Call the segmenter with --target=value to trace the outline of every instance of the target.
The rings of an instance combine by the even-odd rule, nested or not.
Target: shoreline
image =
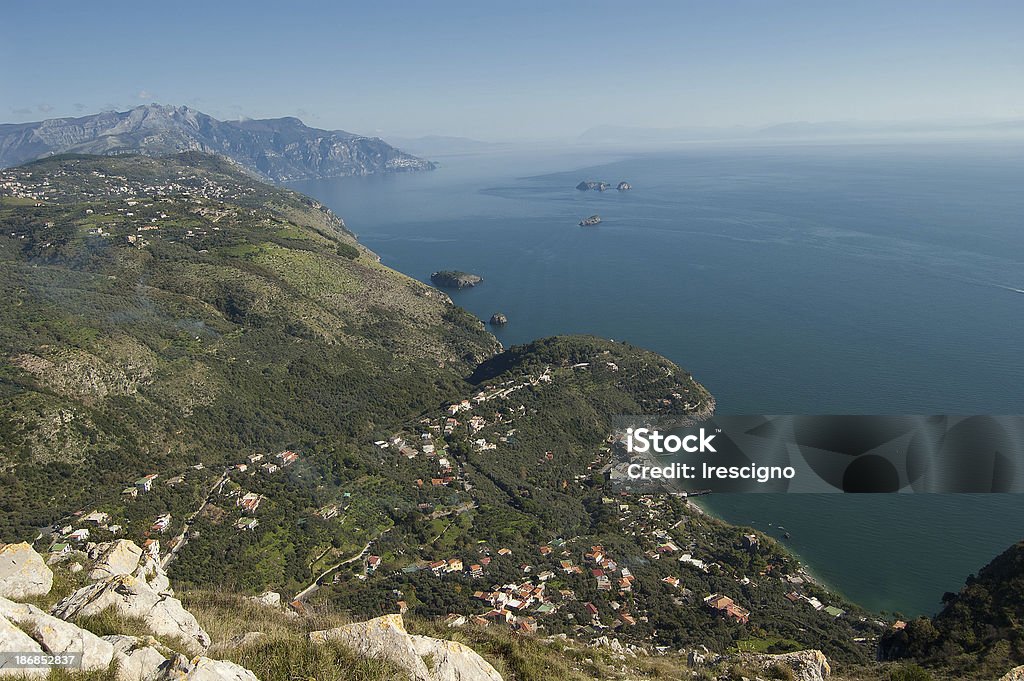
[[[705,506],[697,497],[688,499],[688,503],[700,514],[706,516],[733,527],[748,528],[766,535],[785,549],[786,552],[795,558],[799,566],[799,572],[809,581],[815,585],[837,595],[874,616],[880,616],[880,613],[874,612],[851,598],[838,588],[834,586],[814,572],[804,557],[796,550],[779,539],[768,534],[762,530],[744,524],[730,522]]]

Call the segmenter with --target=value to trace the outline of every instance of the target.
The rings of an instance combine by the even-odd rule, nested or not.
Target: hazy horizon
[[[126,3],[109,3],[100,9],[64,2],[9,7],[0,56],[10,66],[0,74],[0,117],[9,123],[78,116],[153,102],[186,105],[222,119],[298,116],[310,126],[384,137],[456,136],[492,141],[574,139],[591,129],[750,129],[803,122],[860,125],[918,124],[927,129],[942,121],[955,126],[1024,119],[1024,4],[1013,2],[866,2],[851,6],[809,2],[649,3],[627,10],[611,2],[485,6],[464,2],[420,6],[313,3],[280,11],[279,5],[248,3],[243,10],[218,3],[186,2],[173,14]]]

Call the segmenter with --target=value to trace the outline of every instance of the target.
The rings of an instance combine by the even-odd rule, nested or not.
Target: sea
[[[756,145],[695,144],[657,152],[598,151],[575,148],[497,150],[441,157],[437,171],[305,182],[294,186],[333,208],[385,264],[423,281],[438,269],[466,270],[483,276],[481,286],[451,293],[456,303],[486,321],[495,311],[507,315],[509,324],[493,331],[506,346],[556,334],[591,333],[653,349],[685,367],[716,396],[719,414],[1024,414],[1024,142],[917,142]],[[966,578],[1024,535],[1024,497],[1009,495],[722,494],[705,497],[704,508],[727,521],[751,526],[780,538],[818,579],[868,610],[912,616],[937,612],[943,592],[958,590]],[[578,191],[582,180],[629,181],[631,191]],[[595,213],[603,219],[596,227],[579,227],[578,221]]]

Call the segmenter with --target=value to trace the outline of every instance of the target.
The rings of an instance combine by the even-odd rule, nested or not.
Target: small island
[[[629,183],[625,181],[621,181],[616,187],[618,191],[627,191],[632,189],[632,187]]]
[[[431,274],[431,282],[440,287],[447,288],[458,289],[469,288],[477,285],[482,282],[483,278],[477,275],[460,271],[438,271]]]
[[[593,226],[601,223],[602,219],[600,216],[595,214],[580,221],[578,226]]]
[[[489,324],[493,326],[505,326],[508,322],[507,316],[502,313],[494,313],[489,320]]]
[[[586,191],[590,190],[603,192],[608,189],[610,185],[608,183],[601,181],[586,180],[579,183],[576,188],[581,191]]]

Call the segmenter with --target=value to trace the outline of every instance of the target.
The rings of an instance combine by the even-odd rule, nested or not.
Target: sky
[[[982,121],[1024,118],[1024,0],[969,0],[803,1],[767,0],[640,2],[571,1],[467,2],[220,2],[131,3],[9,2],[0,25],[0,122],[19,122],[126,109],[146,103],[186,105],[223,119],[298,116],[312,126],[383,136],[453,135],[488,140],[571,138],[595,126],[680,127],[762,126],[795,121]]]

